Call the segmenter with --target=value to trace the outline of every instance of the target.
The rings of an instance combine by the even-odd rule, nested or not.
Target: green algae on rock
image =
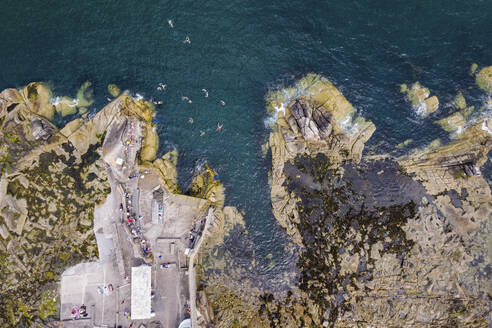
[[[483,68],[477,73],[475,78],[476,82],[477,85],[483,90],[488,93],[492,93],[492,66],[488,66]]]
[[[116,98],[121,92],[121,91],[117,85],[113,84],[109,84],[107,88],[108,88],[108,93],[109,91],[110,95]]]
[[[466,100],[461,91],[459,91],[455,97],[453,101],[454,106],[459,109],[462,110],[466,108]]]
[[[94,96],[93,94],[92,83],[88,81],[84,82],[86,83],[83,83],[77,92],[76,98],[77,100],[77,105],[80,107],[84,107],[86,108],[90,106],[94,103]]]

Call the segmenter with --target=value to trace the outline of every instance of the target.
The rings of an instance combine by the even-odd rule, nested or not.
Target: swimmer
[[[158,105],[162,105],[163,103],[163,101],[158,101],[157,103]]]
[[[110,101],[112,100],[108,97],[107,96],[107,101],[111,102]]]
[[[201,136],[205,135],[205,131],[201,130],[200,131],[200,136]]]
[[[171,19],[168,19],[168,23],[171,28],[175,28],[174,27],[173,23]]]
[[[184,39],[183,43],[191,44],[191,42],[189,36],[186,36],[185,41]]]
[[[204,91],[204,95],[207,99],[208,95],[208,91],[207,90],[203,88],[202,91],[203,93]]]
[[[161,82],[161,85],[160,85],[162,89],[162,90],[166,90],[167,86],[167,84],[162,84]]]
[[[157,90],[161,91],[163,89],[161,88],[163,87],[159,86],[158,85]]]
[[[181,98],[183,102],[184,101],[186,100],[186,101],[190,99],[186,96],[182,96]]]
[[[191,116],[188,121],[189,121],[190,124],[193,124],[194,122],[193,118]]]
[[[192,101],[193,100],[188,100],[188,104],[189,102],[191,105]]]
[[[226,101],[220,100],[221,105],[224,106],[225,106],[226,103],[224,102]]]
[[[223,126],[222,124],[218,123],[217,124],[217,129],[215,130],[220,131],[221,131]]]

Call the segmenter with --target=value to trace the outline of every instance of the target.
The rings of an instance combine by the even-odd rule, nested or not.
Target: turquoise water
[[[446,138],[447,134],[431,122],[447,115],[451,109],[448,105],[458,89],[462,90],[470,103],[481,104],[483,97],[468,74],[472,61],[482,66],[492,65],[492,1],[272,1],[138,1],[48,1],[4,0],[0,3],[0,88],[18,87],[35,80],[50,81],[57,95],[74,95],[80,84],[87,80],[93,81],[97,100],[91,111],[102,107],[107,101],[106,84],[115,83],[121,87],[164,102],[158,112],[161,154],[175,148],[179,151],[180,185],[187,186],[198,161],[206,160],[218,171],[227,191],[227,203],[245,211],[249,235],[260,260],[271,251],[275,254],[276,267],[262,266],[254,274],[267,278],[289,268],[295,259],[281,250],[286,238],[271,213],[267,174],[271,162],[261,156],[260,146],[267,140],[269,131],[265,126],[264,94],[270,89],[287,86],[305,73],[316,72],[327,76],[362,113],[376,124],[377,130],[366,148],[368,152],[379,153],[394,150],[394,145],[412,137],[417,145],[423,145],[438,137]],[[399,84],[418,80],[441,100],[440,110],[427,120],[418,119],[399,92]],[[244,262],[250,261],[251,249],[233,249]],[[155,90],[159,82],[167,83],[166,93]],[[182,101],[181,96],[190,97],[192,104]],[[222,132],[215,131],[218,122],[223,124]],[[209,98],[203,96],[202,87],[208,90]],[[173,19],[174,29],[168,25],[167,19]],[[183,43],[188,35],[192,44]]]

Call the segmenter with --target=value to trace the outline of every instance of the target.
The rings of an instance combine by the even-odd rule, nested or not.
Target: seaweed
[[[300,199],[297,206],[300,219],[297,228],[301,235],[305,249],[300,255],[297,265],[300,272],[299,286],[319,308],[317,316],[326,318],[333,325],[338,317],[344,312],[350,309],[347,301],[350,296],[350,290],[358,290],[356,281],[364,282],[372,279],[374,259],[370,257],[372,246],[377,243],[383,243],[381,254],[394,253],[402,264],[407,253],[414,245],[414,241],[407,238],[402,226],[410,219],[415,217],[417,205],[425,192],[423,188],[402,172],[398,164],[390,160],[364,162],[357,166],[347,163],[343,165],[343,176],[325,155],[320,154],[313,158],[305,155],[296,157],[293,164],[287,162],[283,170],[287,178],[284,185]],[[342,262],[347,257],[358,256],[359,261],[356,272],[343,271]],[[408,186],[405,190],[398,189],[398,183]],[[269,319],[279,319],[270,313]],[[411,193],[407,193],[409,184]]]

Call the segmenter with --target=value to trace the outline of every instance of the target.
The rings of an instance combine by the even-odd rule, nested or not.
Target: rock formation
[[[260,327],[346,327],[355,324],[382,327],[405,326],[443,327],[454,326],[486,327],[492,290],[490,280],[490,255],[486,246],[491,232],[492,205],[490,187],[481,175],[480,168],[485,162],[492,145],[492,121],[485,119],[468,121],[452,143],[443,146],[438,141],[401,159],[384,156],[362,157],[363,146],[375,129],[373,124],[355,116],[354,109],[330,82],[318,76],[310,75],[297,84],[294,92],[287,91],[267,96],[270,112],[277,116],[269,142],[272,154],[271,195],[273,211],[280,224],[285,227],[292,240],[303,247],[298,259],[299,281],[286,295],[272,295],[246,280],[236,287],[221,274],[208,274],[200,309],[220,328],[238,325]],[[208,269],[221,262],[214,258],[212,249],[203,255],[203,266]],[[456,107],[464,118],[470,110],[461,98]],[[219,265],[218,272],[229,265]]]
[[[50,121],[55,114],[55,107],[51,102],[51,93],[43,83],[31,83],[20,91],[9,89],[0,92],[0,172],[0,279],[0,327],[25,326],[56,314],[56,295],[53,291],[57,278],[66,267],[96,257],[98,253],[93,230],[93,220],[94,206],[103,201],[109,190],[105,164],[102,159],[118,162],[122,160],[121,173],[135,165],[142,138],[138,131],[149,126],[152,118],[152,106],[142,100],[135,100],[125,93],[102,109],[92,120],[76,119],[59,131]],[[130,135],[126,132],[133,127],[137,140],[132,140],[134,150],[125,153],[121,141]],[[85,106],[90,103],[89,85],[85,85],[79,96],[85,98]],[[121,148],[113,145],[115,139],[120,140]],[[113,137],[106,139],[106,132]]]
[[[488,66],[481,69],[476,75],[476,82],[479,87],[483,90],[489,93],[492,93],[492,66]]]
[[[432,113],[436,111],[439,105],[438,97],[434,96],[430,97],[430,93],[429,89],[421,86],[419,82],[415,82],[409,89],[406,84],[402,84],[400,91],[406,94],[408,99],[418,114],[425,117]]]
[[[473,126],[459,123],[462,129],[454,142],[443,146],[439,144],[398,159],[385,156],[362,158],[363,145],[375,129],[372,123],[359,124],[357,130],[343,129],[343,116],[335,109],[352,107],[347,104],[331,108],[316,101],[318,93],[304,92],[299,99],[291,99],[284,116],[281,111],[269,141],[272,153],[272,205],[275,216],[295,242],[306,248],[297,262],[301,275],[296,304],[317,304],[302,321],[291,319],[292,299],[276,299],[276,312],[269,324],[285,327],[305,324],[307,320],[316,326],[346,326],[358,321],[370,326],[399,326],[403,325],[440,326],[481,326],[486,324],[489,298],[492,294],[488,272],[491,262],[486,247],[491,228],[492,209],[490,188],[479,172],[492,146],[492,119],[475,120]],[[331,114],[327,120],[334,128],[328,138],[315,134],[310,122],[320,131],[314,112],[319,108],[324,108]],[[428,92],[414,85],[408,93],[420,102],[428,98]],[[464,122],[473,108],[467,108],[462,98],[457,100],[458,114]],[[329,82],[319,78],[314,84],[321,83],[335,95],[338,103],[344,102]],[[444,119],[447,124],[458,124],[455,117]],[[267,302],[266,307],[272,310],[272,303]]]

